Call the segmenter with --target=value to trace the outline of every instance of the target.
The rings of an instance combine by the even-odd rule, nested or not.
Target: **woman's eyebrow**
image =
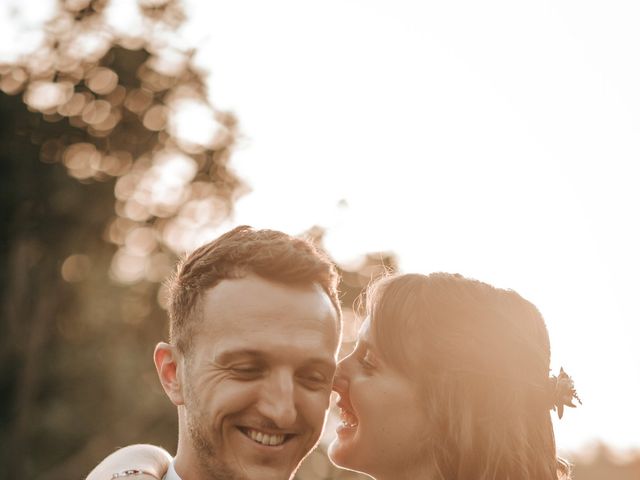
[[[359,348],[369,350],[375,353],[376,349],[375,348],[370,342],[365,339],[363,339],[358,341],[357,346]]]

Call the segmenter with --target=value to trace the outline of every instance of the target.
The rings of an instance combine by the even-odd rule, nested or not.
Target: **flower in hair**
[[[565,406],[573,408],[577,406],[573,403],[573,399],[577,400],[579,404],[583,404],[581,400],[577,395],[572,378],[561,367],[558,376],[552,376],[549,378],[551,394],[551,406],[550,408],[557,412],[559,418],[561,419],[563,415]]]

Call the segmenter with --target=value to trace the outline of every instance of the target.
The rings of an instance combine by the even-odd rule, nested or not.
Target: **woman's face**
[[[384,345],[372,337],[369,319],[366,319],[360,330],[356,349],[339,363],[333,388],[339,395],[338,405],[342,421],[337,430],[337,437],[329,447],[329,457],[337,466],[366,473],[379,478],[400,478],[400,472],[405,473],[415,470],[424,459],[424,440],[427,436],[426,406],[420,401],[415,382],[381,359],[380,351]]]

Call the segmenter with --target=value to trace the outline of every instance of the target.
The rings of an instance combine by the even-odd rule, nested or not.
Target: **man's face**
[[[252,275],[239,279],[225,280],[206,292],[202,300],[203,319],[196,325],[192,349],[184,363],[184,413],[189,433],[190,445],[209,478],[280,480],[288,479],[302,460],[316,444],[320,436],[329,402],[338,340],[336,312],[329,298],[319,286],[293,287],[271,282]]]

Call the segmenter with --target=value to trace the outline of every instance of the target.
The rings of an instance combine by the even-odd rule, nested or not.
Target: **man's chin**
[[[287,480],[292,478],[297,468],[292,468],[289,466],[276,467],[272,466],[254,465],[248,465],[243,471],[241,476],[242,480],[253,480],[257,479],[264,480]]]
[[[249,480],[259,479],[264,480],[286,480],[292,477],[302,460],[301,452],[303,439],[294,437],[279,445],[264,445],[253,440],[239,429],[227,434],[225,449],[233,453],[233,461],[234,468],[239,474],[237,478]]]

